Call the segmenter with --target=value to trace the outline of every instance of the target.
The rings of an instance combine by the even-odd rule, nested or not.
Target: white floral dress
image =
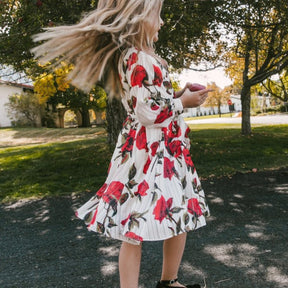
[[[104,184],[92,198],[76,211],[76,215],[80,218],[85,220],[89,230],[99,232],[107,236],[136,244],[145,241],[163,240],[200,227],[206,225],[205,216],[209,216],[209,211],[201,185],[189,153],[190,144],[188,136],[189,129],[181,115],[183,107],[180,99],[174,99],[174,93],[168,72],[156,58],[134,48],[130,48],[124,57],[123,70],[120,75],[125,94],[122,101],[128,115],[121,132],[109,167],[108,176]]]

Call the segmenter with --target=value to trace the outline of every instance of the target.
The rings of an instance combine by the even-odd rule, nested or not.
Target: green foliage
[[[30,92],[24,92],[21,94],[14,94],[9,97],[9,101],[6,105],[9,116],[15,126],[40,126],[41,121],[41,117],[43,113],[44,107],[39,102],[37,97],[34,93]]]
[[[194,0],[165,0],[162,14],[165,24],[160,34],[159,40],[156,44],[158,53],[164,58],[176,69],[189,68],[195,64],[202,62],[214,67],[222,64],[228,67],[238,67],[237,79],[242,95],[243,122],[242,133],[247,135],[251,133],[250,116],[250,102],[251,88],[285,69],[288,64],[288,9],[286,1],[278,0],[263,0],[259,1],[241,0]],[[29,50],[34,45],[30,36],[40,31],[44,27],[63,24],[69,24],[77,22],[83,13],[94,8],[98,1],[72,0],[68,1],[44,0],[23,1],[17,0],[2,0],[0,7],[0,63],[12,65],[18,71],[25,71],[31,75],[38,72]]]
[[[220,0],[219,5],[216,12],[218,25],[227,31],[227,37],[226,41],[230,42],[227,52],[227,68],[226,72],[236,80],[237,84],[242,86],[241,94],[242,114],[242,134],[247,135],[251,133],[250,115],[251,89],[254,86],[261,83],[270,77],[279,73],[288,66],[288,7],[286,1],[276,0],[249,1],[235,0],[224,1]]]
[[[88,11],[92,9],[92,3],[95,1],[87,0],[71,0],[67,1],[45,0],[33,0],[29,1],[21,0],[2,0],[0,6],[0,63],[13,66],[16,71],[24,71],[28,69],[35,68],[33,59],[30,50],[35,44],[32,41],[31,36],[41,31],[43,27],[47,27],[62,24],[71,24],[77,22],[84,11]]]
[[[211,62],[215,61],[218,56],[214,52],[214,45],[213,45],[220,36],[214,25],[215,13],[215,7],[217,7],[217,1],[212,1],[170,0],[165,0],[162,12],[162,17],[165,23],[159,35],[159,40],[156,44],[158,53],[170,63],[176,69],[190,68],[191,64],[199,63],[204,60]]]
[[[278,80],[266,79],[268,80],[263,83],[263,85],[267,92],[274,97],[284,102],[288,102],[288,71],[286,68],[286,70],[279,74]]]
[[[61,103],[61,106],[67,107],[73,110],[83,109],[87,109],[104,110],[106,107],[106,94],[103,88],[98,85],[89,92],[91,93],[86,93],[72,86],[67,78],[69,72],[73,69],[73,65],[67,65],[66,63],[62,62],[60,66],[51,71],[46,67],[42,67],[43,73],[35,78],[34,87],[34,91],[37,95],[41,103],[47,103],[52,105],[56,109],[57,105]]]
[[[36,72],[37,68],[29,50],[35,45],[32,41],[31,36],[39,32],[45,27],[64,24],[74,24],[80,19],[84,12],[90,11],[97,5],[97,1],[89,0],[70,0],[72,1],[40,0],[27,1],[15,0],[2,0],[0,7],[0,41],[0,63],[4,64],[11,65],[18,71],[24,71],[32,73]],[[168,60],[170,64],[177,68],[189,67],[191,63],[212,55],[213,49],[211,43],[217,39],[217,35],[209,33],[205,33],[213,21],[215,4],[214,1],[166,0],[163,7],[163,18],[165,22],[165,26],[162,30],[157,46],[158,53]]]

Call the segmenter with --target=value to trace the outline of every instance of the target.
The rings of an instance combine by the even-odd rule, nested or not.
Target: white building
[[[191,108],[185,109],[184,115],[182,116],[187,117],[195,117],[200,116],[215,115],[219,114],[218,107],[207,107],[202,106],[195,108]],[[235,112],[240,112],[242,109],[240,95],[231,95],[230,99],[232,103],[234,109],[232,110]],[[221,114],[223,114],[230,113],[230,109],[228,103],[223,105],[222,105],[220,109],[221,109]]]
[[[24,84],[20,84],[7,81],[0,80],[0,127],[12,127],[11,120],[8,115],[7,111],[7,107],[6,105],[9,101],[9,96],[10,96],[17,93],[17,94],[21,94],[21,93],[26,91],[27,90],[33,90],[33,86],[28,85]]]
[[[219,114],[218,107],[207,107],[202,106],[195,108],[191,108],[185,109],[185,112],[183,113],[184,117],[195,117],[200,116],[215,115]],[[268,95],[256,95],[258,96],[253,96],[251,100],[251,107],[258,109],[261,109],[261,111],[265,111],[265,109],[271,107],[271,97]],[[237,113],[238,112],[242,111],[241,99],[241,95],[233,95],[233,93],[230,97],[231,102],[233,106],[231,107],[233,112]],[[221,106],[221,114],[224,114],[231,113],[228,103]]]

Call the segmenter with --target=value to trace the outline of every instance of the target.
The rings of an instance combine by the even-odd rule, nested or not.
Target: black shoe
[[[169,286],[172,284],[176,283],[178,280],[178,278],[171,280],[162,280],[157,282],[156,288],[167,288],[171,287],[176,288],[183,288],[179,286],[178,287],[176,286]],[[187,285],[184,287],[189,288],[200,288],[202,287],[198,284],[194,284],[192,285]]]

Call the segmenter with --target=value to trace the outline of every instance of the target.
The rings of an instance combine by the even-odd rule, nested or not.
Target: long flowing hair
[[[154,51],[153,39],[154,35],[147,30],[147,21],[151,21],[151,13],[156,10],[160,13],[162,4],[162,0],[98,0],[97,9],[86,15],[78,24],[46,28],[44,32],[33,36],[34,42],[43,41],[45,42],[31,50],[41,63],[46,63],[54,60],[53,65],[58,65],[62,60],[74,64],[74,68],[69,77],[73,85],[88,93],[97,82],[102,82],[110,96],[119,96],[122,92],[119,74],[119,64],[124,51],[128,48],[133,46],[138,48],[139,50]]]

